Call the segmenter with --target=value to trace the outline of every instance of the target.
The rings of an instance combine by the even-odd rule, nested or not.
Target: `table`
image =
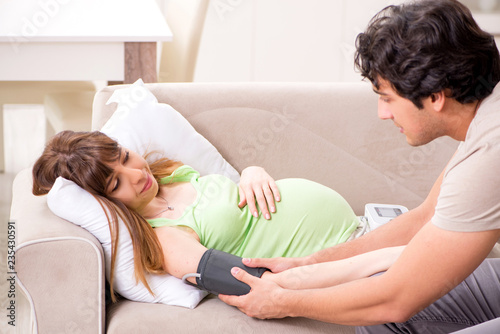
[[[156,42],[172,41],[172,33],[155,0],[3,0],[0,4],[0,81],[77,81],[98,80],[132,82],[141,77],[146,82],[157,82]]]

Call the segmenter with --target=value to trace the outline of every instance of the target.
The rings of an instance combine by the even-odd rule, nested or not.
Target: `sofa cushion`
[[[258,333],[291,334],[322,333],[327,334],[354,334],[354,327],[327,323],[305,318],[290,318],[265,320],[250,318],[236,308],[227,305],[211,294],[202,301],[198,307],[192,310],[181,308],[176,308],[158,304],[137,303],[124,300],[110,306],[107,311],[106,334],[124,334],[147,333],[151,334],[172,333],[200,333],[209,334],[230,333],[247,334]]]

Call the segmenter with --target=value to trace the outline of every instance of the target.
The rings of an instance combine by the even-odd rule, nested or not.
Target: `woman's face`
[[[109,197],[119,200],[129,208],[141,214],[143,210],[152,200],[158,194],[158,185],[151,172],[148,164],[142,156],[128,149],[121,147],[118,161],[110,165],[113,169],[113,174],[108,178],[106,186],[106,192]]]

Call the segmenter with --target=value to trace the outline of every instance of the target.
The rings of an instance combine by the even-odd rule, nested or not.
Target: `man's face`
[[[424,109],[419,109],[409,100],[398,95],[389,82],[380,78],[379,83],[379,89],[373,88],[374,92],[379,95],[378,108],[378,115],[380,119],[384,120],[388,119],[393,120],[394,123],[406,137],[407,142],[413,146],[418,146],[426,144],[438,137],[443,135],[442,130],[439,126],[432,104],[430,97],[423,100]]]

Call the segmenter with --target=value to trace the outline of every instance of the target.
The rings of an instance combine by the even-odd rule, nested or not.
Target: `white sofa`
[[[377,96],[372,92],[370,84],[364,83],[162,83],[147,85],[160,102],[168,103],[184,115],[199,132],[215,145],[227,161],[240,171],[248,165],[261,165],[276,179],[291,177],[304,177],[324,184],[336,190],[345,197],[360,216],[364,213],[364,205],[368,202],[402,204],[411,209],[421,203],[437,177],[456,148],[456,144],[449,139],[441,139],[422,147],[412,148],[390,121],[380,121],[377,117]],[[354,333],[354,328],[299,318],[289,318],[277,320],[258,320],[250,318],[212,296],[207,298],[195,309],[122,300],[106,307],[104,299],[104,264],[102,247],[93,236],[81,228],[57,217],[48,210],[45,197],[36,197],[31,194],[31,169],[19,173],[14,183],[11,216],[17,227],[17,270],[18,280],[30,302],[32,331],[42,333],[74,332],[79,333],[293,333]],[[110,86],[97,93],[93,109],[93,129],[99,129],[114,111],[115,105],[104,105],[116,86]]]

